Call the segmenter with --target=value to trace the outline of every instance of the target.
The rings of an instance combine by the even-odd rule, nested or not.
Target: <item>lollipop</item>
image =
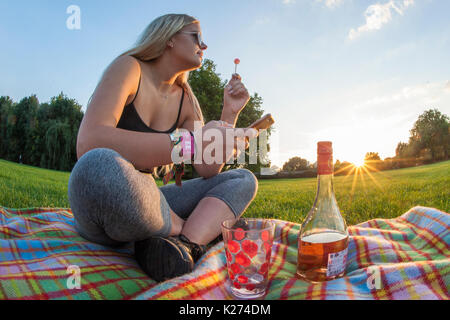
[[[234,60],[235,68],[235,73],[237,73],[237,66],[240,62],[240,60],[241,59],[237,58]]]

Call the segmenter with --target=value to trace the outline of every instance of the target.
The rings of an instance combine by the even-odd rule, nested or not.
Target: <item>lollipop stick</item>
[[[234,61],[235,67],[235,75],[237,72],[237,66],[240,62],[240,59],[236,58]]]

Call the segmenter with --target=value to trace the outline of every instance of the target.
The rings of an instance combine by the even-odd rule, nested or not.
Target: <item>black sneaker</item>
[[[177,237],[177,238],[182,241],[182,242],[185,246],[189,248],[192,257],[195,264],[207,251],[207,246],[194,243],[191,242],[188,238],[181,234]]]
[[[206,251],[206,247],[190,242],[184,235],[166,238],[162,237],[152,237],[145,240],[135,242],[135,256],[138,263],[145,273],[149,275],[153,279],[159,282],[183,275],[192,271],[195,263]]]

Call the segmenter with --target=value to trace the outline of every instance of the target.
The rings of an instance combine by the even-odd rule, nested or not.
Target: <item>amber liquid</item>
[[[348,236],[337,232],[326,232],[324,233],[313,234],[299,239],[298,250],[297,277],[298,276],[303,279],[314,282],[327,281],[343,276],[345,272],[345,267],[344,271],[336,275],[331,276],[327,276],[327,271],[329,254],[341,252],[348,247]]]

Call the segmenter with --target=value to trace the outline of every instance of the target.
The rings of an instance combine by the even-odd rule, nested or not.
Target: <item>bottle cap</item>
[[[320,141],[322,142],[318,142],[317,151],[318,154],[332,154],[333,152],[332,146],[332,142],[330,141]]]
[[[317,151],[318,155],[318,174],[321,175],[325,175],[332,174],[333,172],[333,157],[332,142],[328,141],[322,141],[318,143]]]

